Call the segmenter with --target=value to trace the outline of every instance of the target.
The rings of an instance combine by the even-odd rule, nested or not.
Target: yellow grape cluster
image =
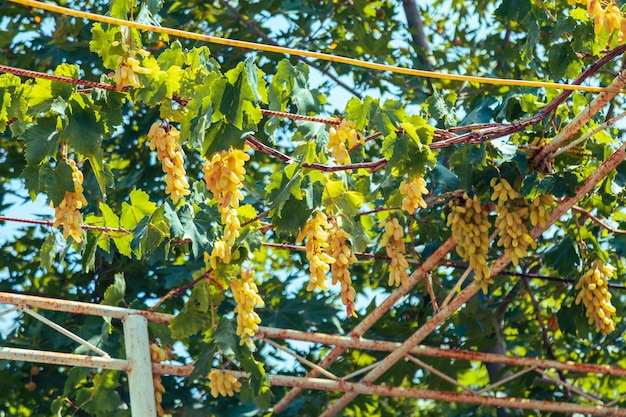
[[[81,228],[82,220],[82,215],[79,210],[88,204],[83,193],[83,175],[76,165],[76,161],[70,160],[68,162],[72,170],[72,176],[74,191],[72,192],[66,191],[63,199],[55,209],[55,219],[53,226],[63,226],[63,235],[66,239],[70,236],[78,243],[82,242],[83,238],[83,232]]]
[[[403,197],[402,204],[402,208],[410,214],[414,214],[418,207],[426,208],[427,204],[424,200],[423,196],[428,194],[428,191],[425,180],[421,177],[411,177],[401,182],[399,190]]]
[[[239,392],[241,388],[241,383],[237,379],[232,372],[224,370],[213,370],[208,374],[209,382],[209,386],[211,391],[211,395],[215,398],[221,395],[233,397],[235,392]]]
[[[255,306],[263,307],[265,305],[258,293],[258,288],[253,279],[253,273],[249,270],[241,269],[241,280],[234,279],[230,281],[231,290],[236,303],[234,311],[237,315],[237,328],[236,332],[240,337],[240,345],[247,344],[250,348],[254,347],[251,337],[253,337],[261,320],[257,313],[254,310]]]
[[[230,148],[213,154],[210,160],[205,163],[203,168],[204,178],[208,190],[212,192],[219,205],[220,210],[228,207],[239,208],[239,201],[243,200],[243,195],[240,190],[243,188],[243,181],[245,178],[245,162],[249,160],[250,156],[242,150]]]
[[[489,246],[489,234],[490,224],[488,220],[488,212],[482,206],[476,194],[472,199],[466,193],[460,202],[450,201],[451,211],[447,219],[447,224],[451,229],[453,238],[457,244],[456,248],[457,252],[465,261],[469,261],[469,266],[474,272],[474,279],[480,283],[484,292],[486,293],[488,285],[493,283],[487,263]]]
[[[615,329],[614,323],[612,319],[616,311],[615,307],[610,303],[611,296],[608,285],[608,281],[613,275],[613,268],[609,265],[605,265],[597,259],[592,265],[591,269],[586,272],[580,279],[575,288],[580,290],[575,301],[579,305],[582,301],[585,306],[589,324],[595,323],[596,330],[606,335]]]
[[[329,137],[328,148],[338,164],[351,164],[351,159],[348,150],[357,144],[363,144],[364,140],[357,131],[354,123],[343,119],[339,125],[331,126],[329,130]]]
[[[499,231],[499,238],[497,245],[503,247],[505,255],[509,257],[516,267],[519,263],[519,259],[526,257],[529,245],[534,250],[536,246],[536,240],[529,234],[528,225],[545,227],[550,217],[549,212],[549,206],[553,204],[553,197],[549,195],[538,195],[530,203],[519,194],[506,179],[499,179],[495,178],[490,182],[493,189],[491,199],[496,202],[496,211],[497,215],[495,224]]]
[[[149,69],[141,66],[139,61],[136,56],[138,54],[143,57],[149,56],[151,52],[138,48],[134,48],[118,58],[116,70],[113,77],[116,85],[117,90],[121,90],[126,86],[131,86],[135,88],[142,87],[137,74],[149,74],[153,71]],[[116,46],[120,42],[114,42],[112,46]]]
[[[603,29],[610,35],[616,29],[618,32],[618,42],[621,43],[626,37],[626,20],[622,14],[618,5],[613,1],[607,1],[604,9],[601,0],[570,0],[570,4],[577,3],[586,4],[589,17],[593,18],[594,22],[594,31],[597,36]]]
[[[165,391],[160,374],[153,374],[153,382],[155,399],[157,411],[157,416],[164,416],[165,414],[161,404],[162,402],[162,395]],[[154,342],[150,344],[150,354],[152,362],[161,362],[165,360],[169,359],[168,351],[162,348],[158,344]]]
[[[324,290],[328,289],[326,282],[327,278],[326,271],[330,270],[330,265],[336,262],[335,258],[327,253],[329,245],[329,237],[327,231],[330,227],[327,216],[319,210],[314,216],[309,219],[296,238],[296,242],[302,242],[306,236],[306,256],[309,262],[310,281],[307,287],[307,292],[316,289]]]
[[[185,154],[179,142],[180,133],[175,127],[171,126],[164,128],[161,122],[156,122],[152,124],[147,136],[150,141],[150,150],[157,150],[157,158],[161,162],[163,171],[166,175],[166,187],[165,192],[170,195],[174,204],[178,202],[181,197],[190,194],[189,190],[190,186],[187,179],[184,164],[184,160]]]
[[[224,228],[224,236],[215,242],[211,255],[211,264],[214,269],[218,258],[224,263],[229,263],[231,259],[231,249],[234,245],[236,239],[240,234],[241,225],[237,215],[237,210],[240,201],[244,198],[241,192],[246,171],[245,164],[251,157],[242,150],[230,148],[216,153],[203,166],[204,179],[207,188],[214,196],[218,203],[218,210],[220,211]]]
[[[537,195],[529,205],[529,215],[530,223],[533,227],[538,225],[545,228],[550,217],[550,213],[548,210],[554,202],[553,196],[549,195]]]
[[[527,221],[530,215],[528,204],[510,184],[506,179],[492,178],[491,183],[493,190],[491,199],[496,202],[496,215],[495,225],[499,229],[497,245],[503,247],[505,255],[509,257],[515,266],[519,266],[519,259],[523,258],[527,256],[527,249],[529,245],[534,249],[536,248],[536,242],[528,233]]]
[[[399,223],[397,219],[390,216],[378,225],[385,230],[381,240],[381,246],[384,246],[387,254],[391,260],[389,270],[388,286],[399,286],[401,283],[404,288],[408,288],[408,280],[409,276],[407,270],[409,265],[404,255],[405,250],[405,245],[403,241],[404,235],[404,229]]]
[[[331,266],[332,284],[341,283],[341,298],[342,302],[346,307],[346,313],[348,317],[358,317],[356,313],[354,304],[356,292],[352,284],[351,275],[349,271],[349,266],[357,262],[357,259],[353,252],[351,247],[348,242],[350,235],[343,229],[337,225],[336,221],[333,221],[328,232],[329,247],[327,252],[335,261]]]

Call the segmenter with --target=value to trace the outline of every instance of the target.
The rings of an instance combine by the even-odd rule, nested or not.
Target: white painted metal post
[[[156,417],[156,408],[149,344],[149,339],[147,323],[147,319],[141,315],[131,314],[122,318],[124,327],[125,350],[129,366],[129,384],[131,412],[133,417]]]

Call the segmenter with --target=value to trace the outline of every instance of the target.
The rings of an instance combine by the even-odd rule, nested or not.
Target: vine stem
[[[586,107],[586,108],[577,115],[547,144],[535,155],[532,162],[535,167],[544,172],[550,172],[550,161],[556,151],[577,132],[611,100],[617,95],[614,92],[606,91],[597,95]],[[622,70],[615,79],[611,82],[610,87],[621,89],[626,85],[626,70]]]
[[[614,228],[606,224],[601,220],[588,211],[578,206],[573,206],[572,209],[582,214],[590,219],[601,227],[607,230],[608,232],[616,234],[626,234],[626,230]]]

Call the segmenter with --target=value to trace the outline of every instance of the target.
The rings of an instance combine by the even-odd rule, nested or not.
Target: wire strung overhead
[[[284,54],[292,56],[306,57],[381,71],[386,71],[413,76],[435,79],[505,86],[529,87],[600,93],[604,92],[623,93],[622,89],[577,85],[542,81],[507,79],[454,74],[448,74],[368,62],[342,56],[285,47],[218,37],[165,27],[151,25],[87,12],[79,11],[56,5],[33,0],[9,0],[12,2],[35,8],[84,19],[158,33],[232,47]]]

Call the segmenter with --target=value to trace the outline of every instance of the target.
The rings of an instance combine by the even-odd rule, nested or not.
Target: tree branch
[[[434,61],[430,52],[430,48],[426,37],[424,31],[423,23],[420,14],[419,10],[414,0],[403,0],[402,2],[408,26],[410,30],[413,42],[418,48],[416,51],[417,57],[420,63],[430,69],[434,67]]]

